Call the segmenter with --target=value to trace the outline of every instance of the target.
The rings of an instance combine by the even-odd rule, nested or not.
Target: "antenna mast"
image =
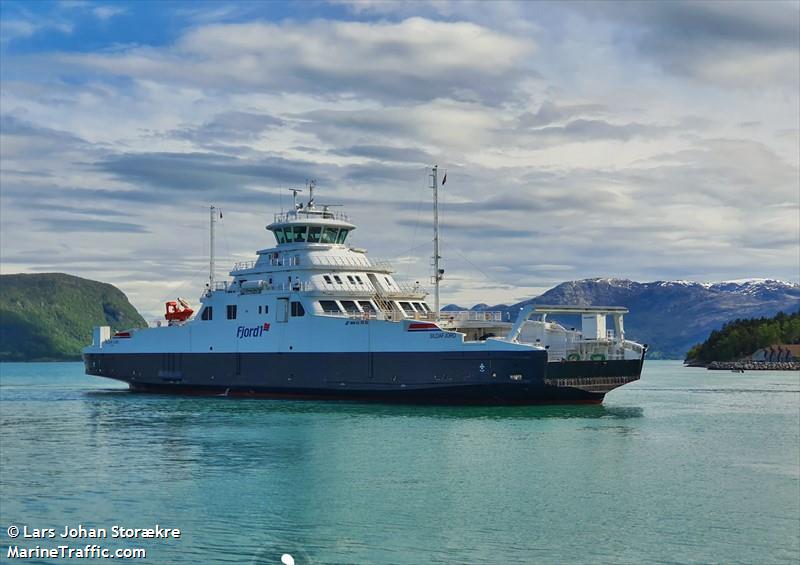
[[[210,250],[209,273],[209,288],[212,292],[214,288],[215,258],[215,233],[216,209],[214,205],[210,205]]]
[[[434,272],[433,276],[434,290],[434,307],[435,319],[438,320],[440,313],[440,306],[439,285],[444,273],[443,269],[440,269],[439,234],[438,203],[438,165],[434,165],[430,176],[432,181],[433,197],[433,216],[434,236],[433,243],[434,247],[433,262],[433,266]]]
[[[287,189],[292,192],[293,196],[293,211],[296,213],[299,208],[298,207],[297,197],[298,193],[302,193],[304,191],[300,189]]]

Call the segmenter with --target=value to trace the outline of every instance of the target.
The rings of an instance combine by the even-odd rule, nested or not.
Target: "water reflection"
[[[569,405],[515,406],[486,407],[480,406],[452,406],[363,403],[344,401],[305,401],[252,399],[229,397],[189,397],[174,395],[155,395],[117,391],[94,391],[86,393],[88,397],[114,401],[104,409],[127,408],[117,406],[117,402],[124,402],[137,407],[135,414],[141,417],[138,409],[151,410],[151,416],[158,414],[177,419],[212,415],[215,419],[233,415],[325,415],[347,417],[407,418],[513,420],[608,418],[619,419],[639,418],[643,416],[643,408],[635,406]]]

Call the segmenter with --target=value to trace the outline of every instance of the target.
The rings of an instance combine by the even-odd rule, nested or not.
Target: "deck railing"
[[[460,321],[482,321],[503,322],[503,312],[499,311],[440,311],[440,318],[447,320]]]
[[[291,221],[299,219],[333,219],[350,223],[350,217],[345,213],[340,211],[328,210],[314,208],[308,210],[304,209],[298,210],[292,210],[274,214],[275,223]]]
[[[386,261],[371,261],[366,256],[354,257],[333,256],[323,257],[315,256],[305,257],[293,255],[267,260],[263,265],[271,267],[322,267],[340,270],[344,269],[348,270],[369,271],[388,273],[394,272],[392,265]],[[256,266],[257,261],[241,261],[234,264],[231,274],[252,269]]]

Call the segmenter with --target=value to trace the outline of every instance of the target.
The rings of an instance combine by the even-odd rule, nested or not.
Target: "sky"
[[[3,273],[65,272],[118,285],[146,317],[161,314],[164,301],[185,295],[195,302],[208,276],[208,205],[224,210],[217,231],[217,278],[274,241],[264,228],[309,178],[317,181],[317,202],[342,205],[358,227],[351,238],[374,258],[394,262],[398,279],[429,283],[432,246],[432,197],[428,176],[434,163],[449,175],[440,195],[444,276],[442,304],[510,303],[532,297],[563,281],[597,277],[708,282],[755,277],[800,281],[800,2],[405,2],[20,2],[0,1],[0,267]]]

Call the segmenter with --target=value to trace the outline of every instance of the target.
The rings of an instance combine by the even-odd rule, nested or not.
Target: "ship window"
[[[337,284],[342,284],[342,281],[338,275],[334,275],[334,280],[335,280]]]
[[[349,313],[361,313],[354,301],[346,300],[342,300],[341,303],[345,310]]]
[[[324,313],[330,314],[334,313],[335,314],[341,313],[341,309],[336,301],[330,300],[320,300],[319,303]]]
[[[278,244],[282,244],[286,243],[286,237],[283,228],[279,228],[274,230],[274,233]]]
[[[268,305],[264,305],[264,314],[268,314],[269,312],[269,307]]]
[[[409,314],[413,314],[414,312],[413,308],[409,302],[400,302],[399,304],[405,312]]]
[[[347,276],[348,281],[352,284],[355,284],[355,281],[353,277],[354,276],[348,275]]]
[[[385,277],[385,279],[387,286],[391,287],[392,285],[391,281],[387,278],[389,277]]]
[[[295,301],[291,301],[291,317],[301,317],[305,315],[305,311],[303,306],[301,302]]]
[[[326,227],[322,234],[322,243],[336,243],[339,230],[338,228],[334,228]]]
[[[377,311],[376,310],[370,301],[360,301],[358,302],[364,312],[369,313],[374,313]]]
[[[431,310],[429,306],[424,302],[422,302],[418,304],[423,307],[423,311],[431,312]]]
[[[237,315],[237,305],[227,305],[227,319],[232,320],[236,319]]]
[[[308,233],[308,243],[320,243],[320,237],[322,228],[318,226],[310,226]]]
[[[201,320],[208,321],[213,319],[213,310],[211,306],[206,306],[203,310],[203,311],[201,315]]]
[[[360,285],[362,285],[364,284],[360,276],[356,275],[355,278]]]
[[[347,229],[341,229],[338,235],[337,242],[337,243],[342,244],[343,244],[349,232]]]
[[[259,306],[258,309],[258,313],[261,314],[262,312],[262,306]]]
[[[307,226],[294,226],[293,229],[294,242],[306,242],[306,232]]]
[[[326,283],[328,284],[332,284],[332,281],[329,275],[323,275],[323,277]]]

